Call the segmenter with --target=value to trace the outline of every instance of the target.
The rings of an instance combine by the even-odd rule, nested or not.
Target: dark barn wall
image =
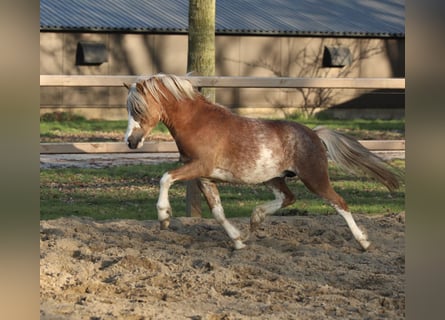
[[[216,74],[223,76],[251,76],[268,77],[279,76],[302,77],[404,77],[404,58],[405,50],[404,39],[334,38],[313,37],[217,35],[216,40]],[[184,75],[186,71],[187,59],[187,35],[160,34],[84,33],[60,32],[40,32],[40,74],[95,75],[130,75],[153,74],[160,72]],[[239,113],[260,116],[274,116],[281,117],[297,110],[308,114],[347,103],[352,101],[352,108],[360,109],[362,102],[360,96],[372,94],[372,99],[365,99],[367,104],[371,101],[375,108],[389,108],[385,103],[385,96],[378,93],[361,90],[260,89],[217,89],[217,102],[233,108]],[[94,118],[121,119],[126,118],[125,103],[125,88],[41,88],[41,113],[68,108],[73,111]],[[75,61],[78,42],[104,43],[108,52],[108,60],[100,65],[80,65]],[[323,55],[325,47],[347,47],[351,53],[350,64],[343,67],[323,67]],[[403,92],[390,107],[404,110]]]

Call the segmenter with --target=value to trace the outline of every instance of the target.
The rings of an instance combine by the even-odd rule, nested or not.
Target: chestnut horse
[[[177,145],[183,166],[165,173],[160,180],[160,188],[157,206],[158,217],[162,229],[168,228],[172,212],[168,195],[170,186],[177,181],[198,179],[198,184],[215,218],[223,227],[238,250],[245,246],[239,230],[226,219],[217,187],[215,182],[220,181],[253,184],[265,183],[271,189],[275,196],[274,200],[258,206],[252,212],[249,231],[254,232],[266,216],[295,202],[295,197],[286,184],[286,177],[295,177],[300,179],[309,190],[329,202],[345,220],[355,238],[365,251],[370,244],[366,235],[356,224],[344,199],[333,190],[328,173],[328,156],[336,163],[354,172],[362,171],[377,179],[391,191],[399,187],[397,176],[387,169],[384,162],[365,148],[353,138],[323,127],[312,129],[292,121],[253,119],[236,115],[224,107],[210,102],[195,89],[189,81],[174,75],[159,74],[140,79],[135,83],[125,86],[129,90],[127,99],[128,123],[125,140],[131,150],[140,147],[151,130],[161,121],[169,130]]]

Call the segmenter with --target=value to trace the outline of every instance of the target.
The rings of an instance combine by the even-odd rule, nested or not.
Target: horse
[[[398,176],[391,172],[384,161],[364,147],[355,139],[347,135],[321,126],[313,129],[293,121],[262,119],[257,119],[237,115],[224,106],[210,102],[187,79],[171,74],[161,74],[140,77],[132,84],[123,84],[129,90],[126,102],[128,117],[128,125],[125,136],[125,142],[131,150],[142,146],[145,139],[156,125],[161,122],[167,127],[177,145],[183,165],[173,170],[164,173],[160,181],[159,197],[156,206],[161,229],[168,229],[172,213],[168,195],[170,186],[177,181],[197,180],[200,189],[215,219],[223,227],[233,243],[235,249],[240,249],[246,246],[239,230],[229,222],[225,215],[216,183],[222,181],[231,183],[264,184],[270,188],[276,199],[255,207],[250,218],[250,234],[255,232],[266,216],[294,203],[296,199],[286,183],[286,178],[300,179],[311,192],[326,200],[345,220],[353,236],[365,251],[371,245],[366,234],[358,227],[345,201],[332,187],[328,172],[328,157],[334,162],[354,173],[362,172],[381,182],[391,192],[399,187]]]

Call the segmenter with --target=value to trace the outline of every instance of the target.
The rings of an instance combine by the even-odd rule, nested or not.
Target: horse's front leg
[[[202,179],[198,181],[198,185],[204,196],[213,215],[219,224],[222,225],[228,235],[232,240],[234,244],[235,249],[241,249],[245,247],[245,245],[242,241],[240,231],[227,220],[224,213],[219,194],[216,184],[206,179]]]
[[[170,223],[170,218],[172,214],[172,210],[170,205],[168,193],[171,186],[175,181],[187,180],[191,180],[196,178],[200,176],[201,172],[199,170],[200,166],[195,163],[190,163],[169,172],[164,173],[160,181],[160,187],[159,196],[157,204],[158,220],[160,221],[160,225],[161,229],[167,229]]]
[[[174,181],[172,175],[167,171],[162,177],[160,181],[160,189],[159,196],[157,204],[158,219],[160,222],[160,228],[164,230],[167,229],[170,223],[170,218],[172,214],[171,206],[169,200],[168,193],[171,186]]]

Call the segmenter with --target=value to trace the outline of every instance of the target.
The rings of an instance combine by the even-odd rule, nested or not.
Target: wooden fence
[[[123,142],[83,142],[61,143],[40,143],[40,154],[83,154],[114,153],[179,153],[175,142],[164,141],[158,142],[151,142],[147,141],[141,148],[132,150]],[[405,140],[359,140],[360,143],[371,151],[399,151],[405,149]]]
[[[264,77],[240,77],[218,76],[207,77],[203,76],[183,76],[187,79],[196,87],[236,88],[327,88],[350,89],[405,89],[405,78],[318,78]],[[120,87],[124,83],[136,82],[137,76],[114,76],[110,75],[106,76],[96,75],[40,75],[40,86],[51,87]]]
[[[196,87],[235,88],[326,88],[349,89],[405,89],[405,78],[294,78],[282,77],[278,78],[260,77],[225,77],[183,76],[190,81]],[[151,153],[164,152],[178,152],[174,142],[145,143],[143,148],[134,151],[129,149],[124,143],[108,142],[97,143],[90,142],[88,143],[40,143],[40,154],[85,153],[116,153],[147,152]],[[138,76],[112,75],[40,75],[40,87],[119,87],[126,83],[136,82]],[[389,140],[369,141],[361,141],[364,146],[373,151],[405,151],[405,140]],[[189,185],[187,189],[187,215],[201,216],[200,198],[196,196],[196,186]]]

